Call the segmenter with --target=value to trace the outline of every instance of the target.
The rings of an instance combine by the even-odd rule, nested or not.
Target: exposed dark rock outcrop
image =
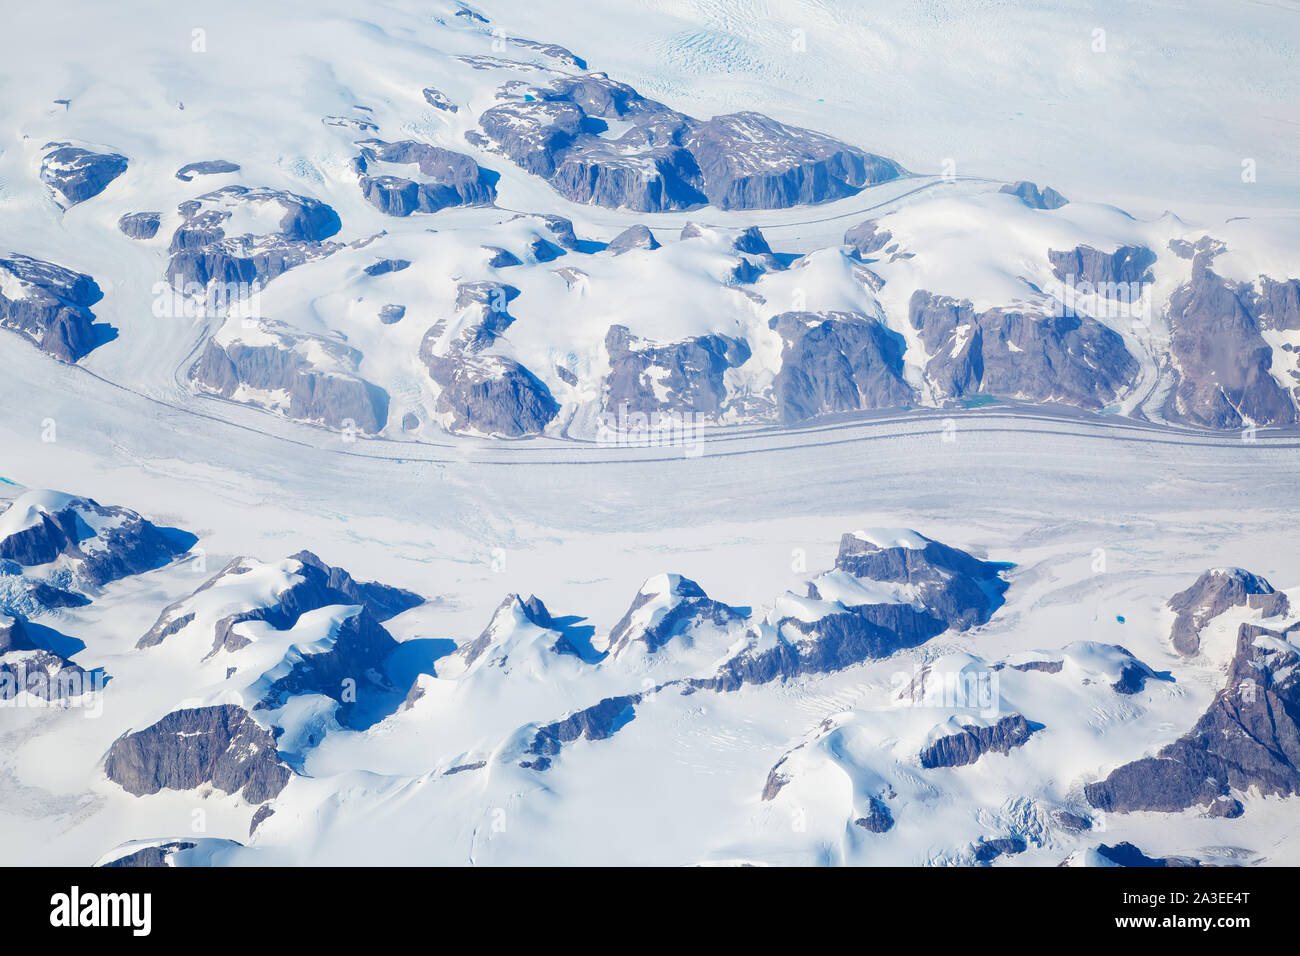
[[[15,254],[0,258],[0,324],[29,338],[44,352],[66,362],[76,362],[100,343],[90,308],[104,296],[91,277],[49,262]]]
[[[782,124],[758,113],[738,113],[701,121],[676,112],[599,73],[557,79],[544,89],[502,91],[517,96],[482,113],[479,133],[471,135],[488,143],[521,168],[550,182],[553,188],[571,200],[647,212],[681,210],[710,202],[722,208],[783,208],[794,204],[822,202],[851,195],[866,186],[902,175],[896,163],[846,145],[824,135]],[[610,120],[633,124],[616,138],[606,137]]]
[[[660,248],[660,244],[648,227],[638,224],[629,227],[623,231],[610,242],[606,250],[615,256],[637,249],[654,250]]]
[[[485,246],[484,248],[490,255],[487,264],[489,268],[507,268],[521,265],[523,260],[505,248],[493,246]]]
[[[904,648],[917,646],[950,628],[964,630],[986,623],[1001,604],[1008,585],[999,576],[1009,565],[984,561],[909,531],[910,542],[880,544],[854,533],[843,536],[834,574],[840,572],[874,586],[906,586],[909,597],[860,603],[826,600],[822,617],[785,616],[775,619],[765,640],[743,650],[724,664],[714,678],[689,680],[690,687],[732,691],[746,684],[757,684],[804,674],[836,671],[866,660],[882,658]],[[809,584],[809,601],[823,601],[816,579]]]
[[[992,752],[1006,754],[1012,749],[1023,745],[1039,727],[1033,724],[1020,714],[1011,714],[988,726],[974,725],[962,725],[962,732],[941,737],[920,752],[921,766],[928,769],[965,766],[974,763],[984,754]]]
[[[1300,279],[1295,278],[1279,281],[1263,275],[1260,279],[1260,291],[1254,302],[1257,318],[1262,328],[1290,331],[1300,329]]]
[[[892,234],[890,230],[881,228],[879,223],[874,220],[869,220],[852,227],[845,232],[844,243],[852,247],[854,254],[860,259],[867,260],[889,245],[892,240]]]
[[[687,129],[687,118],[654,101],[643,98],[630,87],[608,79],[603,73],[555,80],[549,89],[532,91],[532,99],[509,100],[482,113],[479,126],[493,146],[522,169],[549,181],[560,194],[574,201],[647,212],[688,208],[705,203],[700,172],[693,156],[681,145]],[[605,120],[618,120],[635,124],[616,140],[606,140],[598,132],[608,128]]]
[[[999,192],[1015,195],[1028,207],[1041,210],[1053,210],[1068,204],[1068,200],[1053,188],[1045,187],[1040,190],[1036,184],[1028,181],[1020,181],[1002,186]]]
[[[149,728],[119,737],[110,748],[104,765],[108,778],[136,797],[152,794],[164,789],[189,790],[208,784],[226,793],[241,794],[249,803],[261,803],[276,797],[288,783],[291,771],[278,757],[274,739],[254,721],[247,711],[232,704],[174,711]]]
[[[188,596],[165,609],[149,632],[136,645],[141,649],[181,639],[196,657],[206,648],[205,662],[220,654],[228,682],[238,674],[244,683],[231,687],[254,714],[281,709],[296,697],[325,697],[337,704],[328,713],[347,729],[365,729],[397,708],[407,688],[395,686],[388,674],[388,664],[399,646],[380,622],[421,602],[415,594],[378,584],[358,582],[342,569],[326,565],[310,552],[302,552],[285,561],[267,565],[240,557]],[[260,638],[276,642],[276,658],[240,653]],[[242,590],[245,574],[252,576],[252,590]],[[269,631],[285,632],[297,628],[296,633],[271,638]],[[280,722],[279,715],[271,714],[272,723]]]
[[[1071,250],[1061,251],[1049,250],[1048,255],[1055,277],[1063,281],[1076,283],[1087,282],[1095,287],[1111,285],[1149,282],[1154,279],[1149,267],[1156,262],[1156,255],[1147,247],[1120,246],[1112,253],[1106,253],[1085,244]]]
[[[298,566],[295,570],[301,579],[279,594],[271,605],[240,611],[218,621],[213,638],[212,653],[222,649],[235,652],[248,642],[234,632],[234,626],[245,621],[263,621],[280,630],[292,627],[303,613],[334,605],[360,605],[378,621],[383,621],[424,602],[422,598],[408,591],[372,582],[358,582],[344,569],[327,565],[308,550],[291,556]],[[136,646],[143,649],[159,644],[191,623],[195,616],[190,604],[192,597],[207,590],[224,577],[245,573],[250,569],[250,559],[236,558],[191,595],[167,607]]]
[[[765,257],[773,254],[770,246],[758,226],[750,226],[741,232],[732,242],[732,247],[735,251],[746,254]]]
[[[486,761],[476,761],[451,767],[444,771],[444,776],[449,776],[481,769],[487,766]]]
[[[1128,654],[1131,660],[1125,663],[1122,669],[1118,680],[1111,685],[1113,690],[1122,695],[1133,695],[1144,689],[1146,680],[1154,676],[1153,671],[1146,665],[1139,661],[1123,648],[1115,645],[1116,649]]]
[[[886,833],[894,826],[894,820],[888,805],[878,797],[872,796],[868,802],[868,810],[864,815],[855,819],[854,824],[873,833]]]
[[[853,195],[864,187],[895,179],[904,173],[900,166],[890,160],[865,152],[818,133],[788,126],[753,111],[717,117],[695,126],[686,142],[702,173],[705,192],[711,203],[722,209],[766,209],[825,202]]]
[[[1185,857],[1152,858],[1143,853],[1136,845],[1128,842],[1121,842],[1114,845],[1101,844],[1096,847],[1097,854],[1109,862],[1121,867],[1163,868],[1168,867],[1197,867],[1201,865],[1197,860]]]
[[[338,233],[342,224],[334,209],[319,200],[281,190],[230,185],[179,205],[183,221],[172,236],[166,278],[175,289],[187,291],[194,287],[205,291],[211,282],[229,286],[262,286],[295,266],[330,255],[344,246],[327,240]],[[281,213],[276,230],[264,235],[227,236],[226,229],[236,207],[247,204],[279,206]]]
[[[1038,660],[1021,663],[1005,665],[1014,670],[1029,672],[1058,673],[1063,669],[1063,662],[1059,660]],[[1002,664],[993,664],[993,670],[1001,669]]]
[[[787,752],[770,770],[759,798],[763,801],[773,800],[790,781],[790,776],[781,769],[786,763],[789,757]]]
[[[1055,812],[1054,817],[1057,823],[1066,830],[1077,832],[1090,831],[1094,824],[1089,816],[1062,809]]]
[[[1244,806],[1240,801],[1230,796],[1222,795],[1212,802],[1206,812],[1205,816],[1212,818],[1234,819],[1244,814]]]
[[[1289,640],[1300,624],[1281,632],[1250,623],[1241,625],[1226,684],[1192,730],[1155,754],[1116,768],[1105,780],[1086,785],[1085,793],[1090,803],[1102,810],[1120,812],[1143,810],[1173,812],[1199,805],[1212,807],[1233,792],[1254,788],[1264,795],[1292,795],[1300,793],[1300,670],[1297,665],[1300,652]],[[1232,810],[1229,803],[1219,811]]]
[[[360,142],[361,153],[353,162],[364,198],[382,212],[390,216],[404,217],[416,212],[431,213],[453,206],[490,204],[495,198],[495,176],[482,168],[469,156],[415,141],[387,143],[377,140]],[[423,179],[418,181],[390,175],[375,175],[377,164],[417,165]]]
[[[633,335],[625,326],[613,325],[607,332],[605,346],[609,357],[610,371],[605,381],[603,404],[607,414],[614,415],[625,409],[636,414],[672,410],[715,416],[722,410],[728,397],[724,377],[727,370],[744,364],[752,355],[745,340],[719,334],[699,336],[679,342],[648,343]]]
[[[553,261],[565,253],[563,248],[554,243],[539,236],[529,239],[526,245],[526,250],[529,257],[536,262],[541,263]]]
[[[792,424],[824,414],[862,409],[910,405],[916,396],[903,377],[904,339],[877,319],[858,314],[841,312],[818,313],[788,312],[774,317],[769,323],[785,341],[781,369],[773,384],[778,413],[783,422]]]
[[[43,156],[40,171],[41,180],[59,192],[71,204],[76,204],[95,197],[128,168],[127,157],[114,153],[100,153],[63,143],[50,143],[45,145],[50,151]]]
[[[1010,836],[991,839],[981,839],[973,848],[973,854],[977,863],[987,865],[1002,855],[1015,855],[1025,852],[1028,843],[1020,836]]]
[[[106,868],[157,868],[170,866],[174,854],[195,848],[198,844],[188,841],[173,841],[140,848],[101,865]]]
[[[764,235],[757,226],[749,226],[732,240],[732,251],[737,254],[738,260],[731,276],[731,282],[739,284],[752,283],[765,273],[772,271],[779,271],[787,268],[787,261],[774,254]]]
[[[1266,616],[1286,613],[1289,605],[1285,594],[1274,590],[1267,580],[1241,568],[1216,568],[1205,572],[1190,586],[1172,597],[1167,605],[1177,614],[1171,632],[1171,640],[1176,650],[1184,656],[1192,656],[1199,651],[1201,630],[1212,620],[1231,608],[1249,604],[1264,611]]]
[[[368,276],[375,277],[405,270],[411,265],[410,260],[400,259],[390,259],[386,258],[378,260],[374,263],[364,268],[364,273]]]
[[[520,764],[538,771],[549,769],[551,758],[560,753],[564,745],[580,739],[601,740],[609,738],[635,717],[635,705],[640,704],[641,694],[605,698],[592,706],[576,712],[563,719],[539,728],[528,752],[537,756],[535,760]]]
[[[35,650],[36,646],[31,640],[21,619],[6,615],[0,615],[0,655],[6,654],[13,651],[22,651]]]
[[[129,238],[140,240],[147,240],[155,237],[160,227],[161,212],[139,212],[124,215],[119,219],[118,226],[121,232]]]
[[[1211,269],[1213,258],[1223,246],[1203,241],[1196,246],[1190,281],[1175,292],[1169,302],[1169,318],[1172,330],[1169,349],[1175,380],[1162,412],[1169,421],[1215,428],[1240,428],[1246,425],[1286,425],[1300,421],[1294,397],[1299,384],[1289,392],[1273,377],[1274,352],[1260,333],[1272,322],[1289,320],[1285,283],[1264,284],[1264,295],[1257,294],[1250,284],[1235,283],[1222,278]]]
[[[471,310],[450,338],[444,338],[445,321],[428,329],[419,353],[433,381],[441,388],[434,408],[450,418],[450,429],[516,438],[540,433],[558,412],[560,407],[543,381],[514,359],[486,352],[514,321],[507,304],[520,293],[517,288],[497,283],[479,282],[458,285],[456,309]]]
[[[101,671],[88,671],[59,654],[39,645],[31,636],[21,618],[0,613],[0,702],[11,701],[24,692],[46,701],[80,698],[87,693],[101,689],[107,681]]]
[[[587,70],[587,64],[585,60],[579,57],[560,45],[542,42],[516,37],[508,37],[506,42],[510,45],[533,52],[555,61],[566,67],[579,70]]]
[[[429,87],[422,90],[423,95],[427,103],[432,106],[443,111],[453,113],[458,112],[459,107],[454,103],[443,93],[435,88]]]
[[[1121,645],[1111,645],[1094,642],[1075,642],[1066,646],[1059,655],[1013,663],[1000,662],[992,665],[994,671],[1005,668],[1025,672],[1060,673],[1065,667],[1065,658],[1070,657],[1087,672],[1101,670],[1104,680],[1109,680],[1111,688],[1116,694],[1129,695],[1140,693],[1149,679],[1170,680],[1169,674],[1158,674]],[[1083,681],[1091,682],[1096,679],[1090,673]]]
[[[579,241],[576,236],[572,221],[564,217],[551,214],[546,214],[539,217],[544,227],[559,247],[566,250],[577,250]]]
[[[916,534],[918,547],[888,542],[879,543],[857,534],[845,534],[842,539],[835,567],[856,577],[881,582],[905,583],[917,587],[920,603],[949,626],[964,630],[987,622],[1001,605],[1008,585],[999,575],[1011,565],[978,559],[968,553]]]
[[[100,506],[95,500],[52,492],[28,492],[15,500],[5,515],[7,523],[17,527],[0,540],[0,559],[8,559],[25,568],[39,567],[61,559],[67,563],[75,579],[91,587],[98,587],[115,580],[161,567],[187,551],[197,539],[184,532],[163,531],[136,513],[125,508]]]
[[[369,610],[378,620],[383,621],[423,603],[423,598],[410,591],[374,582],[357,582],[345,569],[327,565],[310,551],[301,551],[291,557],[302,564],[301,572],[315,589],[328,591],[331,598],[337,595],[344,599],[330,602],[360,604]]]
[[[370,610],[363,606],[357,612],[345,617],[333,628],[329,649],[307,654],[297,654],[285,662],[289,668],[287,673],[258,687],[259,699],[253,711],[274,710],[282,706],[292,697],[302,694],[320,694],[340,704],[335,716],[344,727],[357,727],[366,725],[358,707],[369,704],[371,695],[393,696],[397,691],[383,672],[383,665],[399,646]]]
[[[23,692],[46,701],[64,700],[78,698],[88,693],[102,689],[107,680],[103,672],[86,670],[68,659],[46,649],[36,649],[24,654],[0,655],[0,701],[10,701]],[[0,615],[0,629],[4,618]]]
[[[237,399],[250,388],[255,394],[241,399],[279,408],[292,419],[322,423],[331,428],[353,428],[370,435],[381,431],[387,424],[389,397],[386,391],[354,373],[363,358],[360,352],[338,341],[269,330],[262,330],[276,339],[273,343],[249,345],[238,339],[223,345],[211,338],[191,371],[191,379],[202,387],[227,399]],[[319,368],[307,355],[316,350],[334,359],[334,368]]]
[[[274,814],[274,810],[270,804],[261,804],[254,813],[250,822],[249,835],[251,837],[260,825],[264,821]]]
[[[544,638],[548,651],[558,655],[581,656],[578,651],[560,631],[543,602],[534,595],[524,600],[519,594],[509,594],[497,608],[488,625],[475,640],[457,649],[454,656],[460,658],[467,669],[483,658],[488,665],[505,666],[510,648],[501,646],[503,639],[508,636],[516,619],[554,633]]]
[[[450,428],[454,431],[473,431],[484,434],[506,437],[521,437],[540,434],[561,408],[545,384],[528,369],[515,360],[500,356],[480,356],[475,358],[425,360],[432,378],[441,388],[435,407],[437,412],[450,415]]]
[[[977,314],[971,304],[919,290],[910,298],[909,318],[931,356],[925,372],[940,397],[959,399],[981,393],[1038,402],[1056,402],[1097,410],[1115,401],[1135,384],[1140,368],[1119,334],[1091,317],[1076,315],[1041,315],[996,308]]]
[[[177,179],[186,182],[190,182],[197,176],[216,175],[240,171],[240,165],[224,160],[211,160],[191,163],[181,167],[175,174]]]

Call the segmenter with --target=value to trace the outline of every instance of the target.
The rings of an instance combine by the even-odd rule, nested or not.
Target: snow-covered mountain
[[[943,9],[870,10],[857,3],[670,1],[547,16],[522,3],[331,2],[187,10],[90,4],[61,31],[28,5],[6,30],[0,119],[0,359],[0,838],[18,857],[82,864],[423,863],[1120,864],[1142,859],[1295,863],[1294,798],[1300,792],[1294,523],[1300,407],[1300,214],[1282,201],[1300,187],[1292,155],[1246,141],[1268,131],[1239,106],[1186,128],[1169,124],[1187,57],[1205,57],[1201,36],[1121,5],[1043,10],[971,11],[970,30],[1002,53],[978,53]],[[1094,142],[1062,160],[1061,141],[1085,137],[1168,164],[1168,177],[1116,178]],[[963,52],[976,76],[1001,63],[977,120],[969,82],[951,90],[934,46]],[[1294,113],[1293,69],[1237,92],[1254,106]],[[1295,22],[1253,10],[1279,40],[1257,54],[1257,69],[1294,64]],[[1241,137],[1243,159],[1187,142]],[[1137,54],[1164,29],[1167,61]],[[1239,67],[1250,45],[1223,40]]]

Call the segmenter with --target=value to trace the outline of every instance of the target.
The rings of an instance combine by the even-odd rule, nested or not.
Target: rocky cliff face
[[[1076,283],[1087,282],[1095,287],[1108,285],[1152,282],[1154,277],[1150,270],[1157,257],[1150,249],[1144,247],[1120,246],[1111,254],[1086,245],[1082,245],[1067,251],[1048,250],[1048,255],[1055,277],[1063,281]]]
[[[333,209],[319,200],[282,190],[231,185],[179,205],[183,221],[172,236],[166,278],[174,288],[187,291],[193,285],[204,291],[211,284],[261,286],[290,269],[334,253],[343,246],[325,241],[339,232],[341,221]],[[274,227],[265,233],[228,236],[226,231],[236,212],[255,214],[269,213],[276,221]]]
[[[197,176],[217,175],[236,172],[241,168],[238,164],[225,160],[217,159],[188,163],[177,170],[174,177],[184,182],[190,182]]]
[[[394,695],[398,692],[384,672],[384,665],[399,646],[369,609],[364,606],[351,613],[346,613],[330,630],[328,647],[309,653],[291,652],[277,669],[262,676],[253,689],[258,699],[253,712],[279,709],[297,695],[322,695],[339,704],[334,716],[343,727],[355,727],[366,724],[357,712],[362,697]]]
[[[709,203],[724,209],[783,208],[802,203],[819,203],[851,195],[866,186],[898,177],[904,171],[894,162],[851,147],[822,134],[785,125],[759,113],[745,112],[699,121],[642,96],[632,88],[598,73],[555,80],[546,88],[501,91],[507,101],[484,112],[480,118],[481,133],[471,133],[527,171],[547,180],[560,194],[574,201],[647,212],[682,210]],[[606,137],[611,120],[632,125],[615,138]]]
[[[1037,402],[1056,402],[1092,409],[1103,408],[1131,390],[1141,370],[1119,334],[1091,317],[1076,315],[1052,316],[995,308],[977,314],[971,304],[917,290],[909,304],[910,324],[917,330],[930,356],[925,372],[939,396],[956,399],[979,394],[1017,398]]]
[[[1002,603],[1008,584],[1000,577],[1008,565],[984,561],[910,531],[881,529],[844,535],[834,570],[817,576],[809,583],[807,596],[787,595],[752,634],[748,645],[726,662],[712,679],[689,681],[692,687],[731,691],[745,684],[758,684],[803,674],[832,672],[866,660],[886,657],[901,649],[918,646],[949,629],[967,630],[987,622]]]
[[[660,244],[648,227],[638,224],[628,227],[612,239],[605,250],[613,255],[620,255],[635,249],[643,249],[650,251],[660,248]]]
[[[540,434],[559,411],[559,406],[544,383],[528,369],[514,360],[500,356],[480,356],[456,362],[438,360],[426,362],[432,378],[442,389],[435,405],[436,412],[449,416],[450,430],[504,437],[521,437]]]
[[[42,158],[40,178],[60,194],[70,206],[97,196],[115,179],[127,170],[128,162],[127,157],[114,153],[101,153],[63,143],[48,143],[45,148],[50,149]]]
[[[356,374],[363,357],[359,351],[335,340],[297,334],[266,324],[249,344],[237,337],[224,344],[210,338],[189,376],[197,386],[223,397],[281,411],[290,418],[373,434],[382,431],[388,420],[389,396],[383,389]],[[318,361],[322,355],[329,364]]]
[[[991,725],[963,725],[959,733],[941,736],[920,752],[919,758],[922,767],[929,769],[964,766],[975,763],[983,755],[990,752],[1004,754],[1016,747],[1022,746],[1038,728],[1019,714],[1010,714]]]
[[[0,326],[18,332],[32,341],[44,352],[66,362],[76,362],[99,344],[94,315],[90,308],[102,299],[103,294],[91,277],[49,262],[15,254],[0,258]]]
[[[1053,210],[1068,204],[1068,200],[1053,188],[1045,187],[1041,189],[1034,183],[1026,181],[1019,181],[1013,184],[1008,184],[1001,187],[1000,192],[1014,195],[1031,208],[1042,210]]]
[[[513,359],[490,351],[499,336],[516,320],[507,307],[520,292],[512,286],[486,282],[459,284],[456,306],[464,314],[454,322],[442,321],[429,329],[421,345],[420,356],[432,380],[441,388],[434,409],[449,419],[450,430],[508,437],[518,437],[539,434],[556,415],[560,407],[545,384],[527,368]]]
[[[704,177],[704,191],[712,204],[722,209],[770,209],[825,202],[852,195],[865,187],[898,178],[905,171],[893,161],[865,152],[818,133],[788,126],[753,111],[716,117],[695,126],[686,142]]]
[[[554,756],[560,753],[564,745],[579,740],[601,740],[609,738],[635,716],[635,708],[642,698],[640,694],[606,698],[587,708],[575,712],[562,719],[539,728],[528,751],[534,758],[521,762],[520,766],[538,771],[544,771],[550,768]]]
[[[196,539],[187,533],[161,530],[135,512],[120,507],[102,506],[92,499],[48,491],[33,491],[18,497],[0,519],[0,559],[7,559],[28,570],[57,564],[69,572],[73,581],[95,588],[127,576],[159,568],[188,551]]]
[[[1293,795],[1300,792],[1300,650],[1295,642],[1300,624],[1280,631],[1249,623],[1240,626],[1235,654],[1229,665],[1227,683],[1191,731],[1155,754],[1118,767],[1104,780],[1085,786],[1086,797],[1092,805],[1106,811],[1129,812],[1141,810],[1175,812],[1202,805],[1213,815],[1239,816],[1242,807],[1232,794],[1253,789],[1264,795]]]
[[[1231,608],[1249,604],[1262,610],[1265,616],[1285,613],[1289,606],[1287,595],[1275,591],[1267,580],[1241,568],[1219,568],[1206,571],[1193,584],[1170,599],[1168,605],[1177,615],[1171,631],[1171,641],[1178,652],[1185,656],[1192,656],[1199,650],[1201,630],[1212,620]]]
[[[814,313],[790,311],[776,316],[769,323],[784,339],[781,369],[772,385],[779,417],[790,425],[825,414],[862,409],[907,406],[915,400],[915,392],[903,377],[904,340],[876,318],[845,312]]]
[[[235,631],[235,626],[245,621],[263,621],[280,630],[292,627],[304,613],[336,605],[359,605],[377,621],[384,621],[423,602],[422,598],[408,591],[373,582],[357,582],[345,569],[329,566],[309,551],[303,551],[288,558],[286,569],[292,576],[287,586],[266,603],[237,610],[222,616],[215,623],[211,637],[211,654],[220,650],[237,651],[248,643]],[[195,621],[197,598],[213,589],[235,581],[259,564],[251,559],[236,558],[189,596],[168,606],[147,633],[135,645],[141,649],[156,646]]]
[[[54,701],[79,698],[88,693],[102,689],[107,679],[102,672],[89,672],[60,654],[40,646],[31,636],[22,618],[0,613],[0,703],[12,701],[25,693],[45,701]]]
[[[278,757],[274,739],[244,710],[232,704],[174,711],[144,730],[122,736],[110,748],[104,766],[109,779],[137,797],[165,790],[190,790],[208,784],[223,792],[240,795],[250,803],[261,803],[273,798],[282,791],[290,779],[290,770]]]
[[[361,154],[352,162],[362,193],[368,202],[387,215],[402,217],[415,213],[432,213],[454,206],[491,204],[495,198],[495,177],[464,154],[414,141],[386,143],[377,139],[360,142]],[[415,165],[423,178],[418,181],[381,172],[387,165],[404,166]]]
[[[1195,246],[1191,280],[1176,291],[1169,302],[1169,319],[1172,331],[1169,347],[1175,382],[1162,412],[1169,421],[1214,428],[1241,428],[1247,425],[1286,425],[1300,421],[1295,398],[1299,384],[1286,389],[1272,376],[1275,354],[1261,334],[1267,328],[1285,328],[1295,320],[1293,283],[1264,282],[1262,295],[1248,285],[1229,282],[1211,270],[1213,259],[1224,247],[1206,239]]]
[[[161,217],[161,212],[137,212],[123,215],[118,222],[119,230],[129,238],[140,240],[147,240],[155,237],[160,227]]]
[[[688,412],[705,416],[717,416],[722,410],[728,397],[724,377],[727,370],[744,364],[752,355],[745,340],[723,335],[707,335],[670,343],[651,343],[640,339],[623,326],[614,325],[609,330],[604,341],[611,369],[605,380],[603,404],[607,415],[615,415],[625,409],[637,414],[670,410]]]

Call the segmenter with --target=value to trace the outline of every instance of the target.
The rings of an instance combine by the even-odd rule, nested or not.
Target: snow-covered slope
[[[1296,437],[1300,430],[1300,175],[1282,132],[1295,117],[1294,13],[1282,5],[1225,13],[1119,4],[956,8],[783,0],[657,0],[599,11],[562,2],[234,3],[202,13],[132,1],[57,20],[32,4],[6,13],[0,56],[0,840],[20,859],[90,864],[443,863],[1106,864],[1117,840],[1160,858],[1295,863],[1300,750],[1296,693]]]

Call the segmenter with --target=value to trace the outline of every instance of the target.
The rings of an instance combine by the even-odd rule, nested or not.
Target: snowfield
[[[0,769],[0,861],[24,865],[1112,865],[1116,845],[1210,865],[1300,865],[1300,541],[1300,169],[1294,153],[1300,9],[1284,3],[1235,8],[838,3],[821,0],[643,0],[594,13],[583,3],[392,3],[230,4],[218,11],[86,3],[59,25],[32,5],[11,12],[0,45]]]

